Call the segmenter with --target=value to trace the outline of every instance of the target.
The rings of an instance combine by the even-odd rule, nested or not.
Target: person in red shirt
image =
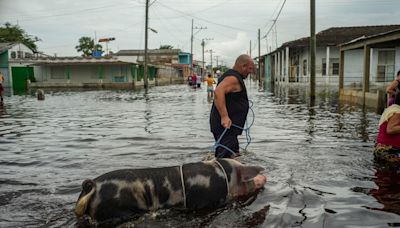
[[[197,77],[195,73],[193,73],[192,76],[192,87],[195,88],[196,88],[197,84]]]
[[[377,160],[382,160],[392,162],[400,162],[400,91],[397,91],[395,97],[394,104],[385,109],[381,116],[379,123],[379,130],[377,138],[377,143],[374,150],[374,155]]]

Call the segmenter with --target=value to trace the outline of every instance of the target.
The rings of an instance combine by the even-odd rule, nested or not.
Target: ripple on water
[[[142,91],[46,91],[46,100],[39,103],[33,95],[7,97],[5,106],[0,112],[0,150],[2,154],[0,161],[0,227],[72,227],[76,222],[73,213],[73,208],[80,191],[82,181],[116,169],[172,166],[202,160],[210,150],[213,140],[208,124],[208,117],[211,106],[204,89],[193,90],[184,85],[151,88],[147,94]],[[264,166],[268,181],[266,187],[250,205],[240,206],[233,204],[220,209],[200,213],[169,210],[158,212],[157,216],[128,222],[138,227],[325,227],[367,226],[382,227],[400,222],[398,195],[386,193],[396,191],[399,182],[387,182],[387,172],[372,162],[371,150],[377,131],[379,116],[369,111],[338,102],[336,89],[327,88],[319,92],[315,104],[309,107],[306,89],[301,87],[276,87],[273,92],[259,92],[256,85],[248,81],[248,94],[254,103],[255,121],[251,130],[252,142],[240,159],[243,163]],[[240,141],[243,146],[246,138],[240,136]]]

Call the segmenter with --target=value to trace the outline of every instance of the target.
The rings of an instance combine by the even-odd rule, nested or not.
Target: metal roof
[[[360,37],[370,36],[373,35],[388,32],[393,30],[400,29],[400,25],[379,25],[375,26],[364,26],[342,27],[333,27],[322,31],[316,34],[316,38],[317,46],[336,46],[340,44],[345,43]],[[284,43],[279,49],[286,47],[308,47],[310,42],[309,37],[304,37],[302,38]]]
[[[148,52],[148,54],[153,55],[176,55],[180,53],[182,51],[179,49],[149,49]],[[120,56],[131,56],[144,55],[144,50],[140,50],[134,49],[136,50],[121,50],[116,53],[115,54],[115,55]]]
[[[93,57],[55,57],[43,58],[31,59],[35,62],[31,65],[70,65],[91,64],[133,64],[133,62],[123,61],[120,60],[116,57],[111,56],[108,56],[104,57],[97,58]]]

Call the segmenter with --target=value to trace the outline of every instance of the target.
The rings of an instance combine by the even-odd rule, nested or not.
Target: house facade
[[[148,60],[149,64],[161,66],[166,66],[166,65],[174,67],[178,73],[181,78],[185,78],[190,75],[191,57],[191,53],[183,52],[179,49],[149,49],[148,52]],[[119,50],[115,55],[119,57],[121,60],[134,61],[138,62],[140,64],[144,64],[144,50]],[[199,66],[196,65],[194,60],[193,63],[195,72],[200,71]]]
[[[27,80],[33,80],[33,67],[28,65],[32,63],[31,58],[34,58],[34,53],[28,47],[23,44],[19,43],[0,43],[0,71],[3,75],[5,79],[3,86],[7,91],[12,89],[16,91],[23,89],[26,89]]]
[[[127,58],[122,58],[117,56],[89,57],[57,57],[36,59],[32,66],[34,66],[34,74],[36,82],[30,84],[29,87],[59,87],[102,88],[115,88],[124,89],[135,88],[143,86],[144,66]],[[172,83],[179,80],[179,75],[175,68],[167,64],[157,66],[148,64],[148,76],[149,84],[155,85]]]
[[[364,105],[377,108],[377,112],[381,113],[386,103],[386,98],[385,94],[386,86],[394,79],[396,74],[400,69],[400,29],[390,31],[363,37],[340,45],[340,71],[339,82],[340,98],[343,100],[349,100]]]
[[[360,37],[372,35],[390,31],[395,29],[399,29],[400,25],[385,25],[381,26],[340,27],[329,28],[316,34],[316,83],[320,85],[322,84],[331,85],[338,85],[339,81],[340,57],[339,44],[345,43]],[[267,83],[271,82],[282,83],[308,83],[310,75],[309,64],[310,64],[309,55],[309,37],[305,37],[300,39],[284,43],[281,47],[272,52],[262,56],[261,61],[263,64],[262,75],[265,79]],[[356,75],[360,76],[362,73],[359,68],[348,68],[353,72],[354,76],[345,78],[345,83],[349,84],[354,83],[357,79]],[[345,53],[350,56],[345,61],[353,61],[356,63],[361,57],[359,52],[355,51],[352,53]],[[375,54],[379,55],[379,51]],[[354,65],[350,63],[348,66]]]

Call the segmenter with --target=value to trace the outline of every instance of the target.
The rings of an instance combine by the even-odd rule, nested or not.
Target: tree
[[[160,48],[158,49],[173,49],[173,46],[169,45],[160,45]]]
[[[95,44],[94,40],[90,37],[81,37],[79,40],[79,45],[78,45],[74,48],[79,52],[83,52],[82,56],[91,56],[94,50],[95,51],[102,51],[102,46],[99,44]]]
[[[4,27],[0,27],[0,42],[7,42],[16,43],[18,42],[23,44],[33,51],[35,54],[37,51],[37,47],[35,43],[39,41],[41,41],[41,39],[35,36],[28,35],[24,30],[17,25],[11,25],[11,23],[7,22],[4,25]]]

